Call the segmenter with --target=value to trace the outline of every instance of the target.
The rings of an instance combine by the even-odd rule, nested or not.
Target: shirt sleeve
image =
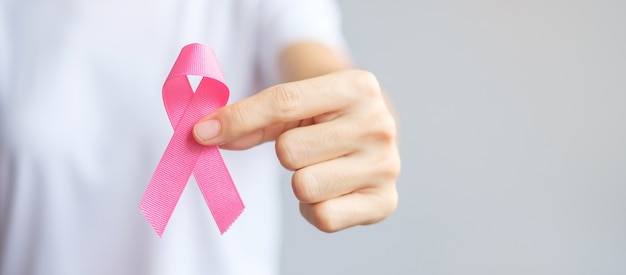
[[[260,17],[259,48],[259,63],[260,74],[266,84],[273,85],[281,82],[279,67],[279,58],[282,51],[291,44],[304,41],[312,41],[324,44],[334,49],[341,54],[348,56],[348,47],[342,32],[340,12],[339,7],[335,1],[327,0],[271,0],[263,2],[262,13]]]

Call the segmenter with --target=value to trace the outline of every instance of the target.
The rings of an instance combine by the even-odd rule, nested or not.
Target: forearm
[[[300,42],[287,47],[280,55],[280,71],[283,82],[291,82],[310,78],[342,70],[350,69],[353,67],[349,59],[340,53],[322,44],[313,42]]]

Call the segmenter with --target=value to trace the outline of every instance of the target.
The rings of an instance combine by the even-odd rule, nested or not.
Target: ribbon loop
[[[174,129],[174,133],[157,167],[140,204],[140,209],[157,234],[161,236],[192,172],[222,235],[230,226],[243,211],[244,206],[220,154],[217,146],[203,146],[197,143],[193,136],[193,127],[197,121],[226,104],[229,96],[229,91],[213,50],[208,46],[200,44],[189,44],[182,49],[163,86],[162,93],[167,114]],[[187,77],[191,75],[203,77],[194,93]]]

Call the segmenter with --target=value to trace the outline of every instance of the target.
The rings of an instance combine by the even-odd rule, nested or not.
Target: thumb
[[[220,142],[218,137],[208,139],[208,141],[203,140],[203,137],[217,135],[219,136],[222,131],[221,122],[217,119],[212,119],[204,119],[198,122],[194,128],[194,137],[199,144],[206,145],[219,145],[221,149],[238,150],[242,150],[247,149],[268,141],[275,140],[278,136],[289,128],[294,128],[286,126],[289,124],[279,124],[256,130],[230,141],[228,138],[224,141]]]

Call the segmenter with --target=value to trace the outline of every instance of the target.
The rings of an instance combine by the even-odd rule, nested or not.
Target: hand
[[[324,232],[333,232],[353,226],[375,223],[389,216],[397,207],[396,181],[400,168],[400,161],[396,143],[396,123],[385,102],[383,94],[376,79],[371,73],[353,70],[347,70],[319,77],[274,86],[244,100],[222,108],[199,121],[194,130],[195,140],[204,145],[218,145],[225,149],[245,149],[267,141],[275,140],[276,154],[282,166],[293,171],[292,184],[293,190],[300,203],[300,211],[304,218]]]

